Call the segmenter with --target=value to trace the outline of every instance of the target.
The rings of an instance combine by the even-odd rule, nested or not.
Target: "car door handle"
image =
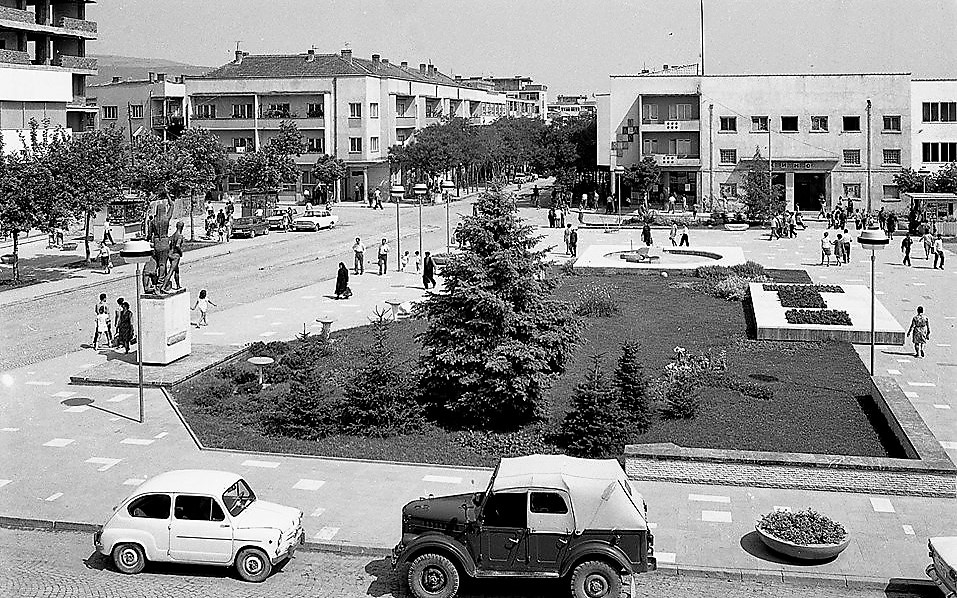
[[[519,539],[517,538],[510,538],[506,539],[506,545],[511,546],[517,545],[519,543]]]
[[[558,539],[556,542],[556,546],[561,547],[567,544],[569,540],[565,539]]]
[[[229,528],[230,526],[230,524],[220,524],[219,528]]]

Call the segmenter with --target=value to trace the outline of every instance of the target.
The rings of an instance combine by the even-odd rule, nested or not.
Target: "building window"
[[[722,198],[737,198],[737,187],[736,183],[720,183],[720,194]]]
[[[842,120],[843,120],[843,132],[861,132],[861,120],[859,116],[844,116]]]
[[[798,116],[781,116],[781,132],[798,132]]]
[[[379,147],[379,137],[371,137],[369,147],[370,145],[370,152],[379,152],[380,148]]]
[[[144,106],[141,104],[130,104],[129,107],[130,118],[135,119],[142,119],[144,114]]]
[[[324,118],[324,105],[321,103],[307,103],[307,118]]]
[[[362,114],[362,103],[349,103],[349,118],[361,118]]]
[[[957,142],[931,142],[922,144],[922,162],[952,162],[957,161]]]
[[[883,163],[889,165],[901,165],[901,149],[883,149]]]
[[[370,103],[369,108],[369,114],[370,118],[379,118],[379,103]]]
[[[255,142],[253,138],[241,137],[234,137],[232,140],[232,148],[234,153],[243,153],[247,151],[253,151]]]
[[[883,131],[901,132],[901,116],[897,115],[884,115],[883,118]]]
[[[861,195],[861,183],[843,183],[843,194],[845,198],[852,199],[860,199]]]
[[[922,102],[922,118],[923,122],[957,122],[957,102]]]
[[[324,144],[324,137],[311,137],[306,140],[307,142],[307,153],[324,153],[325,149]]]
[[[241,119],[249,119],[253,118],[254,110],[254,105],[251,103],[247,103],[243,104],[232,104],[232,118]]]
[[[117,119],[118,115],[118,107],[114,105],[112,106],[102,106],[103,114],[102,118],[105,120],[113,120]]]
[[[362,153],[362,137],[349,137],[349,153]]]
[[[721,116],[720,119],[720,131],[735,132],[737,131],[736,121],[736,117],[732,116]]]
[[[668,106],[669,110],[669,120],[692,120],[692,104],[672,104]]]
[[[288,103],[274,103],[272,104],[268,104],[262,114],[262,117],[267,119],[274,118],[291,118],[291,105]]]
[[[194,118],[199,119],[216,119],[216,106],[213,104],[201,104],[196,106],[195,105]]]
[[[737,164],[737,154],[735,149],[721,149],[719,153],[720,159],[720,164]]]
[[[765,116],[751,116],[751,132],[767,132],[769,128],[769,117]]]
[[[843,151],[843,161],[845,165],[860,166],[861,162],[861,151],[858,149],[847,149]]]
[[[659,108],[657,104],[644,104],[642,108],[643,114],[643,122],[648,123],[653,123],[658,121]]]
[[[883,185],[883,198],[891,200],[900,200],[900,191],[898,185]]]
[[[828,132],[828,116],[811,116],[811,132]]]

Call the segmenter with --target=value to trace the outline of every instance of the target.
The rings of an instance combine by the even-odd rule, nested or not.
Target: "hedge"
[[[818,310],[796,309],[789,309],[784,313],[789,324],[795,324],[839,325],[847,326],[851,326],[852,322],[848,313],[843,310],[834,310],[828,309]]]

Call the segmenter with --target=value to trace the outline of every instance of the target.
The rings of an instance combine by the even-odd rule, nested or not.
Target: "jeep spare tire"
[[[621,579],[619,573],[607,563],[600,561],[589,561],[580,564],[575,568],[571,578],[571,590],[574,598],[618,598],[621,594]]]
[[[446,557],[435,553],[427,553],[419,556],[411,563],[407,577],[409,589],[416,598],[454,598],[457,594],[460,582],[458,570],[454,564]]]

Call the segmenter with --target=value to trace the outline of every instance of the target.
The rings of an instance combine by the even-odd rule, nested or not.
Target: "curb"
[[[676,564],[662,564],[656,571],[662,575],[741,582],[781,583],[797,586],[831,587],[858,590],[875,590],[900,593],[907,592],[923,596],[939,596],[939,590],[931,581],[922,579],[865,577],[840,574],[794,572],[779,570],[721,568]],[[86,523],[0,516],[0,528],[52,532],[93,533],[100,529],[99,525]],[[327,553],[354,556],[387,557],[391,555],[391,549],[382,547],[307,541],[298,548],[304,552]]]

